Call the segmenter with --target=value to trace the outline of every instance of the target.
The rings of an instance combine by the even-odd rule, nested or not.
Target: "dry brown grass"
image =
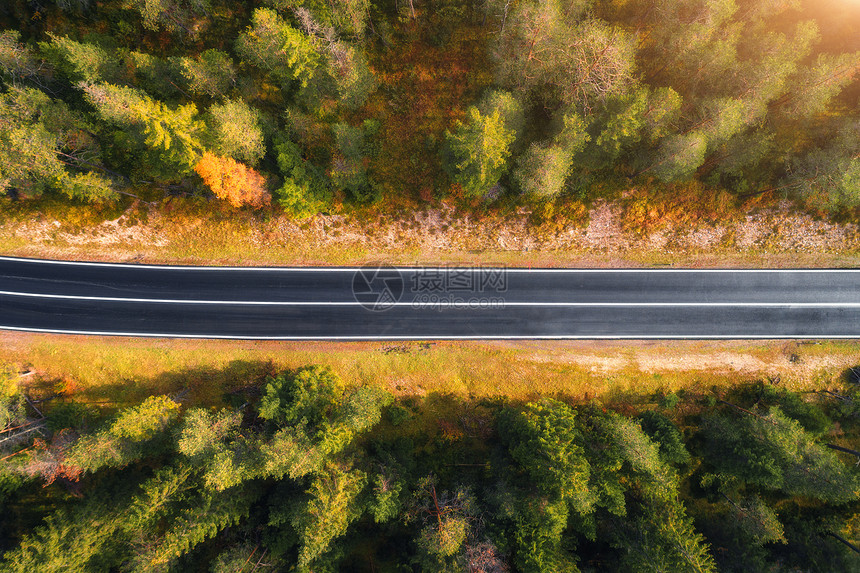
[[[683,217],[680,205],[655,199],[650,204],[639,194],[628,192],[612,202],[599,202],[588,208],[576,202],[532,209],[497,210],[478,214],[445,205],[400,210],[396,215],[373,207],[297,221],[283,215],[226,210],[182,200],[168,201],[156,208],[139,206],[98,213],[84,207],[48,206],[38,216],[26,208],[0,204],[0,254],[48,258],[165,263],[251,265],[357,265],[380,262],[392,264],[493,264],[528,267],[619,267],[642,266],[731,267],[860,267],[860,233],[856,224],[832,222],[794,211],[789,205],[762,207],[747,214],[720,212],[719,203],[700,207],[703,215]]]
[[[243,386],[257,384],[269,370],[312,364],[328,364],[351,384],[368,384],[383,387],[398,395],[453,394],[464,397],[506,396],[517,401],[543,395],[563,395],[578,399],[623,399],[625,395],[641,395],[685,389],[708,391],[713,386],[723,387],[750,380],[779,378],[782,384],[797,390],[820,389],[838,384],[845,370],[860,363],[860,352],[855,341],[802,343],[781,341],[744,341],[722,342],[682,341],[622,342],[579,341],[407,342],[287,342],[144,339],[0,332],[0,361],[37,372],[30,383],[42,385],[44,392],[62,392],[109,408],[135,402],[148,395],[188,390],[189,403],[220,404],[224,393]]]

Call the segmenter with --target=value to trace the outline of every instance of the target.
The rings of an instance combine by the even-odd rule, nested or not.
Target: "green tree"
[[[222,530],[241,521],[248,516],[251,506],[261,494],[257,487],[246,486],[220,493],[206,491],[189,499],[186,506],[171,519],[165,531],[159,531],[157,535],[143,541],[145,549],[136,552],[132,561],[132,568],[137,571],[162,571],[199,544],[212,537]]]
[[[350,109],[356,109],[365,103],[369,94],[377,88],[376,80],[360,47],[346,42],[338,36],[338,30],[343,30],[344,20],[337,15],[351,5],[366,4],[366,0],[347,0],[343,2],[328,4],[332,11],[318,9],[319,5],[310,10],[304,6],[295,8],[294,12],[297,20],[320,55],[323,73],[316,74],[311,89],[303,90],[303,95],[309,108],[318,107],[318,99],[323,93],[337,96],[341,104]],[[355,35],[352,31],[346,30],[348,35]],[[360,24],[355,19],[352,24]]]
[[[681,504],[676,500],[663,500],[649,504],[646,512],[632,521],[615,523],[616,544],[621,548],[619,570],[628,570],[642,572],[687,571],[699,573],[711,573],[717,571],[714,561],[702,536],[694,530],[692,521],[685,513]]]
[[[224,52],[214,49],[207,49],[195,58],[181,57],[174,59],[174,64],[183,78],[189,91],[195,94],[216,97],[225,95],[233,86],[236,80],[236,70],[230,57]]]
[[[243,60],[268,72],[278,81],[286,83],[294,81],[305,88],[310,82],[321,62],[320,55],[309,38],[288,24],[273,9],[257,8],[251,18],[252,26],[236,40],[236,50]]]
[[[349,525],[364,513],[359,497],[366,484],[366,475],[359,470],[346,471],[336,466],[329,466],[326,470],[315,476],[307,493],[308,498],[306,502],[295,506],[290,517],[290,523],[297,533],[299,542],[298,563],[299,570],[313,570],[313,562],[330,549],[334,541],[345,534]]]
[[[522,102],[510,92],[498,90],[493,90],[484,95],[477,106],[481,114],[486,115],[491,115],[498,110],[504,122],[505,129],[512,133],[518,137],[524,129],[526,121],[525,112]]]
[[[156,31],[162,29],[171,32],[184,32],[191,35],[195,32],[193,21],[194,15],[206,13],[210,6],[210,0],[122,0],[122,7],[136,11],[143,17],[143,24],[145,28]]]
[[[767,506],[759,496],[753,495],[738,503],[729,499],[733,510],[730,517],[735,527],[739,529],[741,534],[746,542],[759,546],[769,543],[785,543],[784,528],[774,510]]]
[[[694,528],[693,523],[679,497],[678,476],[660,454],[660,449],[636,421],[612,412],[603,413],[592,407],[588,413],[587,426],[582,431],[586,439],[586,455],[592,468],[594,490],[599,491],[602,499],[597,502],[615,515],[610,521],[615,545],[621,550],[621,568],[639,571],[686,571],[715,572],[715,564],[703,537]],[[629,514],[632,519],[621,522],[619,517]]]
[[[659,446],[654,442],[635,420],[613,413],[596,416],[594,420],[595,425],[605,437],[605,441],[617,452],[618,458],[623,462],[622,469],[638,481],[644,497],[663,500],[677,498],[677,474],[661,459]],[[592,466],[598,465],[592,462]]]
[[[164,98],[174,98],[183,93],[179,86],[184,82],[176,68],[169,61],[150,54],[131,50],[125,58],[126,65],[136,80],[136,84],[148,93]]]
[[[470,107],[467,113],[467,123],[457,121],[454,126],[454,132],[446,131],[449,158],[448,166],[454,181],[460,185],[468,196],[475,197],[483,196],[495,185],[507,169],[507,160],[510,155],[510,145],[515,141],[515,133],[505,128],[505,121],[499,108],[488,114],[483,114],[475,107]]]
[[[245,435],[230,432],[216,439],[212,429],[205,430],[204,435],[208,437],[204,442],[214,455],[204,457],[204,481],[211,489],[224,490],[258,477],[281,479],[285,476],[295,479],[320,471],[329,460],[350,446],[355,438],[368,430],[380,421],[382,409],[392,401],[390,394],[374,388],[359,387],[344,394],[342,382],[329,369],[320,367],[306,367],[269,378],[259,409],[260,418],[268,423],[270,431],[263,435]],[[211,428],[216,422],[208,418],[200,418],[199,423]],[[195,450],[182,445],[193,457]]]
[[[377,190],[366,166],[369,157],[375,153],[371,141],[375,135],[378,128],[378,123],[372,120],[367,120],[362,127],[355,127],[345,123],[337,123],[331,126],[335,137],[336,151],[332,161],[331,180],[335,187],[348,193],[358,201],[368,201],[377,197]]]
[[[564,403],[549,399],[540,402],[527,404],[523,412],[505,411],[499,421],[499,430],[503,441],[507,446],[511,456],[528,476],[530,482],[544,495],[550,498],[567,500],[578,513],[585,514],[590,513],[596,497],[589,487],[590,467],[582,446],[582,436],[576,424],[576,412]]]
[[[848,118],[822,146],[813,148],[806,154],[792,159],[785,185],[795,194],[803,198],[811,205],[834,212],[844,208],[851,208],[860,205],[860,142],[860,121]]]
[[[340,103],[349,109],[358,109],[366,102],[370,94],[377,88],[378,84],[363,52],[354,46],[348,45],[339,40],[329,45],[327,61],[327,72],[334,82]]]
[[[109,512],[102,500],[92,499],[73,512],[59,510],[46,517],[43,524],[24,537],[16,548],[5,553],[2,565],[5,571],[20,573],[39,571],[47,573],[60,573],[72,570],[83,571],[107,570],[121,552],[119,545],[122,522]],[[114,500],[118,513],[125,507],[121,500]]]
[[[33,197],[41,194],[63,175],[63,166],[57,155],[57,139],[42,122],[33,122],[34,111],[27,110],[23,113],[13,107],[15,93],[6,93],[0,100],[0,189],[7,192],[12,189],[23,197]]]
[[[589,2],[574,2],[564,5],[558,0],[530,0],[518,4],[509,17],[500,38],[496,54],[498,76],[501,83],[540,100],[556,101],[586,111],[625,88],[631,80],[634,63],[634,43],[629,35],[599,19],[582,16]]]
[[[539,198],[553,198],[561,194],[574,163],[574,156],[584,148],[590,137],[585,130],[585,124],[576,113],[564,116],[564,127],[551,144],[534,142],[518,160],[518,166],[512,176],[524,194]]]
[[[35,197],[50,189],[56,189],[68,197],[88,201],[113,200],[117,194],[109,180],[93,172],[79,172],[91,168],[101,168],[98,145],[89,134],[92,127],[62,102],[55,101],[36,89],[14,87],[5,93],[0,93],[0,191],[14,190],[20,197]],[[68,166],[79,171],[71,171]]]
[[[471,537],[474,529],[473,524],[476,518],[478,509],[474,495],[468,487],[459,487],[452,491],[437,489],[438,479],[434,474],[418,479],[417,486],[406,512],[406,519],[414,521],[420,528],[415,542],[419,550],[419,563],[423,570],[445,571],[454,570],[462,570],[465,564],[463,560],[466,541]]]
[[[108,426],[94,434],[84,434],[69,449],[62,463],[69,468],[66,473],[92,473],[106,467],[119,468],[152,453],[153,448],[159,439],[164,437],[165,429],[176,420],[179,412],[179,405],[167,396],[154,396],[148,398],[140,405],[123,410]]]
[[[221,103],[212,105],[207,111],[205,118],[209,136],[209,147],[222,156],[228,156],[252,166],[258,163],[266,151],[264,137],[258,112],[241,99],[229,99]]]
[[[194,104],[181,105],[173,109],[135,89],[107,84],[83,84],[79,86],[101,120],[122,131],[114,131],[115,141],[140,163],[139,150],[146,150],[145,161],[138,169],[146,168],[146,175],[169,181],[191,173],[199,159],[202,149],[203,122],[197,119],[197,110]]]
[[[637,416],[641,423],[642,430],[658,445],[661,457],[669,463],[676,464],[684,464],[690,460],[690,455],[684,444],[682,435],[678,429],[667,417],[660,413],[649,409]]]
[[[190,458],[191,462],[203,463],[227,449],[226,441],[233,436],[241,421],[241,415],[235,412],[224,410],[213,412],[199,408],[195,408],[186,412],[183,418],[183,427],[177,443],[177,451],[181,454]]]
[[[315,366],[302,368],[292,373],[283,373],[268,380],[259,408],[261,418],[271,422],[279,427],[298,424],[306,428],[312,434],[325,431],[343,393],[342,381],[328,368]]]
[[[572,164],[572,160],[569,154],[559,146],[535,143],[518,159],[517,167],[513,176],[517,184],[524,194],[534,197],[549,198],[559,195],[563,189]]]
[[[331,194],[323,177],[314,166],[303,158],[301,149],[294,143],[288,140],[274,145],[279,168],[284,178],[284,183],[275,193],[279,204],[287,211],[297,216],[308,216],[320,212],[330,202]]]
[[[343,34],[354,36],[361,39],[364,36],[369,18],[370,0],[343,0],[345,1],[332,3],[332,22],[335,28]]]
[[[68,197],[72,199],[88,202],[95,202],[111,200],[117,198],[117,193],[111,180],[92,171],[85,173],[77,173],[71,174],[64,172],[60,177],[56,185],[59,191]]]
[[[567,526],[570,515],[569,505],[562,499],[551,500],[529,496],[516,505],[514,521],[513,544],[515,553],[514,562],[519,570],[525,573],[571,572],[578,571],[573,556],[566,551],[562,543],[562,536]]]
[[[16,30],[5,30],[0,33],[0,78],[9,84],[15,85],[24,80],[35,77],[41,71],[42,66],[32,49],[20,42],[20,32]]]
[[[43,42],[39,43],[40,51],[47,61],[71,83],[76,83],[82,81],[120,83],[123,79],[120,59],[111,51],[96,43],[74,41],[65,36],[61,37],[48,33],[51,42]]]
[[[860,64],[860,52],[841,54],[818,54],[814,64],[806,66],[801,66],[790,81],[790,92],[777,102],[783,107],[785,115],[791,118],[810,118],[825,112],[835,97],[850,84]]]
[[[657,159],[653,166],[655,174],[664,181],[688,180],[694,175],[696,171],[705,161],[707,155],[708,137],[703,133],[698,131],[687,134],[682,134],[671,136],[663,140]]]
[[[706,442],[706,459],[717,471],[716,482],[734,479],[768,490],[781,491],[788,495],[817,499],[833,503],[842,503],[857,499],[859,488],[856,474],[840,461],[836,453],[815,441],[814,436],[805,431],[798,422],[785,416],[778,407],[771,407],[766,414],[713,415],[703,422],[702,429]]]
[[[395,480],[383,474],[377,474],[373,480],[371,480],[373,493],[372,498],[368,505],[367,511],[373,518],[375,523],[380,524],[389,522],[397,518],[400,514],[402,510],[402,503],[400,497],[404,487],[403,482]]]

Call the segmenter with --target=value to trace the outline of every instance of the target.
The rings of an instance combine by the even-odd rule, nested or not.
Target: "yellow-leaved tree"
[[[195,167],[197,173],[218,198],[226,200],[234,207],[239,207],[246,205],[259,208],[270,203],[271,198],[266,188],[264,177],[252,169],[228,157],[221,157],[206,151]]]

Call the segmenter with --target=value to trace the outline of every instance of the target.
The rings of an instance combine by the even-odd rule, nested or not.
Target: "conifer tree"
[[[366,485],[366,475],[358,470],[346,471],[336,466],[329,466],[326,470],[315,476],[307,493],[307,501],[294,507],[290,521],[297,534],[299,542],[298,565],[299,570],[313,570],[312,566],[315,560],[331,549],[331,545],[340,537],[345,534],[349,525],[364,512],[358,496]]]
[[[151,449],[158,439],[164,437],[163,433],[168,426],[174,422],[179,413],[179,405],[167,396],[155,396],[147,398],[142,404],[124,410],[105,428],[94,434],[83,436],[72,445],[62,462],[73,472],[91,473],[105,467],[121,467],[152,453]]]
[[[248,31],[240,35],[236,43],[236,50],[245,61],[268,72],[278,81],[288,83],[294,81],[304,88],[313,79],[315,71],[320,65],[320,56],[310,39],[301,32],[292,27],[273,10],[259,7],[252,15],[252,24]]]
[[[70,198],[86,201],[112,200],[117,196],[110,180],[99,174],[89,170],[93,168],[104,170],[100,165],[100,153],[96,144],[88,134],[91,126],[62,102],[54,101],[41,91],[31,88],[12,87],[9,91],[0,94],[0,191],[13,190],[22,198],[39,196],[49,189],[56,189]]]
[[[197,58],[181,57],[174,60],[180,75],[184,78],[186,86],[191,93],[216,97],[225,95],[233,86],[236,80],[236,71],[232,61],[226,53],[215,49],[204,50]]]
[[[505,120],[501,114],[501,110],[497,109],[488,114],[482,114],[475,106],[468,109],[467,123],[458,121],[454,126],[454,132],[445,132],[450,156],[449,167],[454,181],[460,185],[469,197],[479,197],[485,195],[497,182],[507,169],[507,160],[510,155],[510,145],[515,141],[515,134],[505,127]]]
[[[214,104],[207,110],[205,119],[208,133],[208,147],[218,154],[229,157],[252,166],[256,165],[266,152],[264,137],[258,112],[241,99],[228,99],[221,103]]]
[[[140,151],[145,149],[143,166],[148,168],[146,175],[169,181],[190,173],[199,160],[202,150],[203,122],[198,119],[196,105],[189,104],[171,108],[135,89],[102,83],[98,84],[81,83],[79,86],[88,102],[92,105],[101,120],[119,130],[114,133],[117,143],[121,143],[127,152],[138,157],[136,163],[140,166]]]
[[[122,81],[123,77],[119,59],[114,53],[96,43],[75,41],[65,36],[61,37],[49,33],[50,42],[43,42],[39,44],[40,50],[44,57],[70,82],[74,84],[81,81],[118,83]]]
[[[0,79],[11,85],[16,85],[25,80],[33,78],[38,74],[43,67],[30,47],[20,42],[21,33],[16,30],[5,30],[0,33]]]
[[[703,425],[703,431],[706,441],[706,460],[716,468],[718,479],[734,479],[768,490],[781,491],[789,495],[817,499],[832,503],[842,503],[857,499],[860,492],[858,477],[852,469],[845,466],[835,453],[819,443],[795,421],[785,416],[778,407],[771,407],[766,414],[718,414],[707,419]]]

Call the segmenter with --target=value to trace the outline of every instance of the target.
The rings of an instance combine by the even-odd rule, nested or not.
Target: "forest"
[[[814,213],[856,220],[860,207],[860,2],[849,0],[3,0],[0,4],[0,209],[36,214],[46,205],[95,210],[174,201],[267,219],[274,212],[297,218],[368,207],[384,214],[445,201],[464,210],[589,200],[618,189],[727,195],[741,204],[746,197],[789,198]],[[537,392],[528,400],[448,394],[403,395],[316,365],[286,369],[257,363],[214,403],[199,403],[182,391],[109,406],[64,392],[40,391],[22,383],[17,367],[0,370],[0,571],[392,572],[630,572],[860,571],[860,381],[856,369],[814,391],[795,392],[776,377],[717,387],[593,397]]]
[[[263,363],[248,377],[237,377],[219,405],[188,404],[186,392],[154,396],[110,412],[67,396],[22,393],[15,368],[3,371],[0,489],[3,516],[1,571],[185,571],[536,572],[591,571],[860,571],[857,542],[860,519],[860,388],[851,369],[840,387],[797,394],[773,378],[718,389],[621,395],[608,402],[545,397],[522,403],[502,398],[472,399],[441,394],[394,397],[384,390],[343,380],[329,367],[307,366],[282,371]]]
[[[852,0],[167,0],[7,0],[0,7],[0,188],[7,201],[33,202],[42,196],[70,202],[158,201],[168,196],[219,200],[226,208],[280,209],[299,218],[349,205],[407,206],[446,198],[476,204],[547,202],[566,196],[584,200],[608,188],[661,188],[694,183],[703,191],[719,189],[739,198],[765,194],[791,198],[819,212],[850,213],[860,205],[860,4]]]

